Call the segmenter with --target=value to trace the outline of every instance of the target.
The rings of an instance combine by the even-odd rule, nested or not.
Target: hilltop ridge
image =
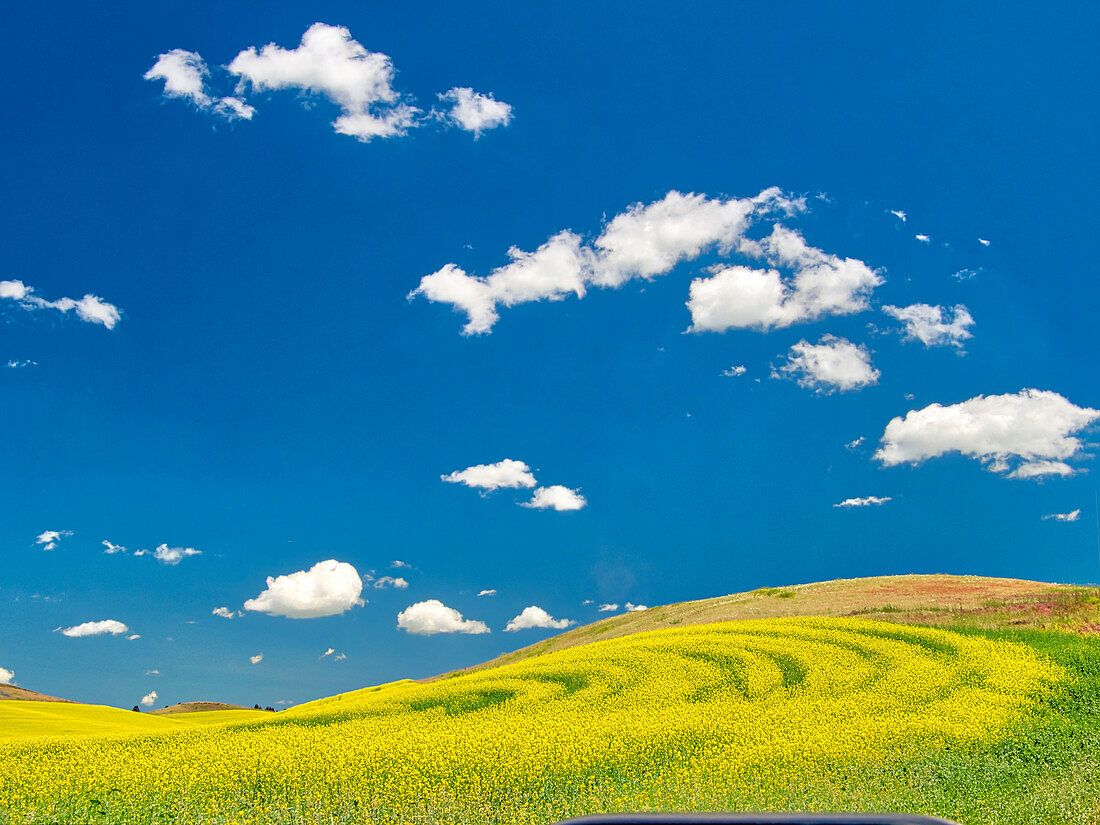
[[[745,592],[654,607],[635,612],[621,613],[584,625],[479,664],[420,680],[426,683],[460,673],[486,669],[594,641],[615,638],[649,630],[726,621],[803,616],[861,617],[906,624],[967,626],[978,628],[1026,627],[1100,633],[1100,588],[1006,578],[943,574],[909,574],[833,580],[777,587],[764,587]]]

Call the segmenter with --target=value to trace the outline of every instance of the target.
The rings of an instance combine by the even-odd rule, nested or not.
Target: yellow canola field
[[[282,712],[262,723],[177,729],[156,734],[44,739],[0,746],[0,807],[13,821],[210,822],[540,822],[596,810],[690,807],[736,786],[779,790],[829,775],[840,766],[903,762],[947,746],[989,741],[1026,714],[1031,702],[1060,678],[1060,671],[1025,646],[940,631],[852,619],[780,619],[729,623],[656,631],[576,647],[530,660],[427,684],[406,681],[357,691]]]

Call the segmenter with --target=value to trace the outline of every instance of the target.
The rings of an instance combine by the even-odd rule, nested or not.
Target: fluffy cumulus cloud
[[[1015,394],[980,396],[952,405],[934,404],[893,419],[887,425],[876,458],[887,467],[907,463],[915,465],[929,459],[956,452],[980,461],[990,470],[1014,478],[1040,478],[1051,475],[1068,476],[1078,471],[1066,462],[1082,453],[1083,443],[1076,436],[1100,417],[1100,410],[1078,407],[1056,392],[1025,389]]]
[[[850,498],[833,505],[836,508],[860,508],[881,505],[892,500],[891,497],[866,496],[868,497],[862,497]]]
[[[483,276],[474,276],[452,263],[421,279],[419,286],[409,294],[410,300],[420,295],[433,302],[446,303],[467,315],[464,335],[489,333],[499,318],[498,308],[538,301],[560,301],[572,295],[582,299],[590,285],[614,289],[633,279],[647,280],[669,273],[678,263],[695,258],[710,248],[725,254],[741,246],[745,233],[755,218],[777,212],[791,214],[805,207],[773,187],[752,198],[722,200],[671,191],[662,199],[646,205],[638,203],[612,218],[594,241],[585,244],[580,236],[567,230],[554,235],[532,253],[513,247],[507,252],[511,261]]]
[[[825,316],[854,314],[868,309],[871,292],[884,281],[882,277],[860,260],[840,257],[810,246],[798,232],[776,224],[769,235],[761,240],[744,239],[740,245],[741,252],[767,262],[773,268],[763,269],[737,265],[720,269],[710,276],[695,279],[691,283],[687,305],[692,317],[691,332],[721,332],[732,329],[749,328],[765,331],[814,320]],[[785,277],[779,269],[787,270],[791,274]]]
[[[159,55],[156,62],[143,76],[146,81],[164,81],[163,93],[165,97],[185,99],[201,110],[206,110],[230,120],[239,119],[251,119],[255,111],[253,107],[245,103],[242,98],[235,96],[215,97],[209,93],[205,82],[210,72],[201,56],[197,53],[177,48]]]
[[[536,606],[528,606],[521,613],[510,620],[505,627],[505,631],[510,632],[533,628],[556,629],[563,629],[575,623],[572,619],[555,619],[543,608]]]
[[[150,707],[154,704],[158,697],[158,693],[154,690],[143,696],[140,701],[140,704],[145,707]]]
[[[646,605],[642,604],[636,604],[628,602],[623,606],[627,612],[638,612],[647,610],[650,608]]]
[[[856,390],[877,383],[880,373],[871,365],[869,352],[865,347],[831,335],[824,335],[817,345],[803,340],[791,346],[786,362],[774,370],[773,377],[788,377],[796,381],[798,385],[823,394]]]
[[[1076,509],[1066,513],[1053,513],[1042,516],[1042,520],[1053,520],[1063,522],[1074,522],[1079,520],[1081,513],[1081,509]]]
[[[323,96],[341,108],[341,114],[332,124],[336,132],[367,141],[376,137],[391,137],[404,134],[416,121],[418,110],[402,101],[392,85],[394,69],[391,59],[385,54],[369,51],[352,37],[348,28],[318,22],[308,28],[296,49],[286,49],[271,43],[259,49],[253,47],[240,52],[227,67],[229,72],[247,82],[255,92],[291,89]]]
[[[315,618],[341,614],[355,606],[362,606],[365,602],[360,598],[364,584],[355,568],[349,563],[329,559],[317,563],[307,571],[301,571],[276,577],[266,577],[267,589],[243,604],[245,610],[296,619]]]
[[[353,38],[348,28],[319,22],[308,28],[295,48],[284,48],[274,43],[242,50],[224,69],[238,80],[235,94],[220,96],[210,89],[211,72],[200,54],[179,48],[161,54],[143,77],[148,81],[164,81],[163,96],[187,101],[197,108],[230,120],[251,119],[256,109],[242,97],[247,90],[256,93],[289,90],[326,99],[337,106],[341,112],[332,124],[335,131],[363,142],[405,135],[410,129],[435,119],[445,120],[479,136],[485,130],[507,125],[512,117],[511,105],[467,87],[456,87],[437,96],[450,106],[448,111],[427,116],[409,102],[393,86],[395,69],[390,56],[369,50]]]
[[[236,615],[234,611],[225,606],[217,607],[212,610],[212,615],[227,619],[233,619]]]
[[[14,685],[15,683],[15,672],[6,668],[0,667],[0,683]]]
[[[473,132],[476,139],[485,130],[508,125],[512,118],[512,107],[508,104],[494,99],[492,95],[481,94],[468,87],[456,87],[438,95],[440,100],[452,104],[445,116],[448,121],[467,131]]]
[[[397,627],[411,634],[425,636],[446,633],[482,634],[491,632],[484,622],[464,618],[460,612],[435,599],[431,599],[413,604],[397,615]]]
[[[73,311],[81,321],[103,325],[109,330],[114,328],[121,318],[121,311],[115,306],[92,294],[85,294],[81,300],[65,297],[54,300],[47,300],[35,294],[34,288],[18,281],[0,281],[0,299],[7,299],[13,301],[25,310],[54,310],[66,314]]]
[[[723,371],[722,374],[725,377],[739,377],[743,375],[747,372],[747,368],[743,365],[736,365]]]
[[[112,619],[96,621],[90,621],[62,629],[62,634],[68,637],[77,638],[101,635],[120,635],[128,632],[129,628],[122,622]]]
[[[53,530],[45,530],[35,538],[35,543],[45,551],[51,551],[58,547],[62,539],[73,535],[72,531],[64,530],[59,531]]]
[[[253,665],[258,664],[263,661],[264,655],[261,651],[261,653],[256,654],[249,657],[249,660]]]
[[[520,502],[520,506],[535,509],[551,509],[557,511],[569,511],[583,509],[587,503],[586,499],[577,491],[561,485],[551,485],[537,488],[532,495],[532,499],[526,502]]]
[[[965,305],[957,305],[951,309],[939,305],[915,304],[905,307],[887,305],[882,308],[883,312],[904,323],[904,338],[921,342],[925,347],[944,346],[952,346],[961,349],[965,340],[971,338],[972,334],[968,329],[975,323]]]
[[[530,488],[536,486],[536,481],[527,464],[521,461],[510,459],[505,459],[494,464],[476,465],[440,477],[442,481],[450,483],[460,483],[470,487],[490,491],[502,488]]]

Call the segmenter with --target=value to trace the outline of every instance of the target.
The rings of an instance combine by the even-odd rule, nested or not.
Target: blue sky
[[[0,423],[8,437],[0,470],[0,664],[20,685],[79,700],[129,706],[156,691],[155,705],[200,698],[274,705],[470,664],[558,632],[552,627],[504,630],[528,606],[528,624],[599,619],[601,604],[659,604],[772,585],[878,574],[952,572],[1084,583],[1100,579],[1094,504],[1097,428],[1096,127],[1095,9],[1086,3],[1015,9],[999,4],[835,7],[798,4],[565,4],[544,7],[489,4],[113,4],[111,11],[46,4],[13,9],[0,36],[6,130],[0,136],[0,249]],[[441,298],[496,317],[464,336],[470,317]],[[303,51],[302,36],[316,23],[326,43]],[[441,477],[508,460],[516,463],[444,481]],[[450,272],[445,296],[424,277]]]

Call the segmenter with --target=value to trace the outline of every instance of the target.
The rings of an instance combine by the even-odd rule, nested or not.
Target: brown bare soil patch
[[[34,691],[8,684],[0,684],[0,701],[5,700],[31,701],[60,702],[71,703],[71,700],[51,696]]]

